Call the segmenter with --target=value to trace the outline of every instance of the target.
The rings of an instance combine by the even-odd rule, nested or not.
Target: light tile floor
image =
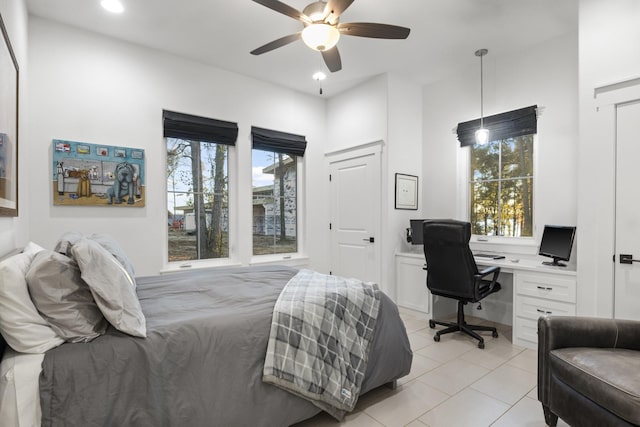
[[[344,426],[349,427],[467,427],[545,427],[542,408],[537,399],[537,352],[511,344],[511,327],[496,324],[500,337],[492,338],[490,333],[482,333],[485,339],[485,350],[477,349],[477,341],[459,333],[444,335],[439,343],[433,340],[434,330],[429,328],[426,315],[421,315],[401,309],[401,316],[405,324],[414,354],[412,368],[410,374],[398,380],[398,386],[394,391],[383,386],[362,396],[353,412],[341,424],[324,413],[295,426],[306,427]],[[487,324],[484,320],[469,318],[468,323]],[[559,419],[558,427],[567,427],[566,423]]]

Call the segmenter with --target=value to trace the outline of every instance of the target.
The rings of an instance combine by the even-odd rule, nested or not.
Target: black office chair
[[[474,331],[491,331],[493,337],[499,337],[496,328],[485,326],[466,324],[464,316],[464,304],[478,302],[487,296],[502,289],[497,280],[501,268],[495,266],[487,268],[479,272],[469,245],[471,233],[470,223],[454,220],[428,220],[423,223],[423,237],[427,276],[427,287],[432,294],[458,300],[457,323],[439,321],[433,319],[429,320],[429,326],[434,329],[436,324],[447,327],[435,333],[434,340],[438,342],[441,335],[459,331],[463,332],[479,340],[478,347],[484,349],[484,338]],[[483,279],[492,272],[493,276],[491,280]]]

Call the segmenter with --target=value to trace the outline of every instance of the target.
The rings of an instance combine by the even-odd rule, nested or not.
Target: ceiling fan
[[[347,35],[372,38],[389,39],[406,39],[410,32],[409,28],[392,25],[375,23],[339,23],[340,16],[355,0],[340,0],[316,1],[306,6],[302,12],[288,5],[277,0],[252,0],[257,3],[302,22],[304,29],[300,32],[279,38],[251,51],[252,55],[260,55],[298,40],[302,39],[306,45],[315,50],[320,51],[327,67],[332,73],[341,70],[342,66],[340,55],[336,45],[341,35]]]

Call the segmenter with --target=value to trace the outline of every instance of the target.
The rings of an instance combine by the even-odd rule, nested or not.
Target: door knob
[[[633,255],[631,254],[620,254],[620,263],[623,264],[631,264],[634,262],[640,262],[640,260],[637,260],[633,259]]]
[[[374,243],[375,240],[374,237],[371,237],[363,239],[363,241],[367,241],[371,243]]]

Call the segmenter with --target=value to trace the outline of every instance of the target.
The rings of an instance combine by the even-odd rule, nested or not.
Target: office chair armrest
[[[498,266],[490,266],[478,272],[475,276],[475,277],[478,282],[488,275],[492,273],[493,273],[493,277],[491,279],[490,285],[490,290],[494,290],[493,289],[497,281],[497,279],[500,273],[500,267]]]
[[[482,279],[492,273],[493,273],[493,279],[490,280],[494,283],[497,279],[498,281],[498,276],[500,273],[500,269],[497,265],[493,265],[495,266],[488,267],[481,271],[478,271],[478,274],[475,276],[479,279]]]

